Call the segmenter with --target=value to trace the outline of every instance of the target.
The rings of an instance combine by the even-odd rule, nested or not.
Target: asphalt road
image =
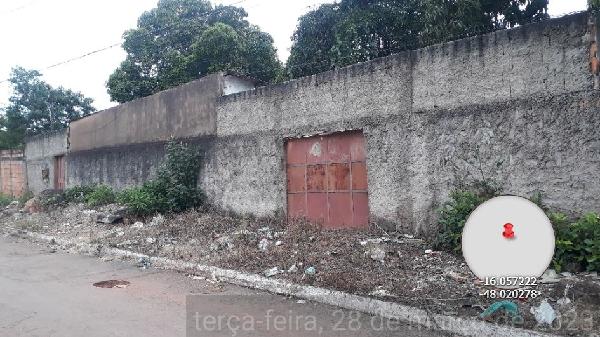
[[[151,269],[144,270],[123,262],[111,261],[105,262],[95,258],[52,251],[48,247],[13,238],[0,238],[0,336],[14,337],[21,336],[71,336],[76,337],[89,336],[258,336],[442,336],[442,334],[403,324],[315,303],[303,303],[293,299],[202,279],[194,279],[181,273]],[[127,288],[97,288],[92,284],[106,280],[124,280],[131,283]]]

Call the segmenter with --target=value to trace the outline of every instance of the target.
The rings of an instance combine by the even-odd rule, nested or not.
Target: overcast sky
[[[29,69],[42,69],[52,65],[119,42],[124,31],[135,26],[137,19],[141,13],[156,6],[157,0],[13,0],[0,2],[0,44],[3,48],[0,54],[0,81],[7,78],[12,67],[19,65]],[[105,87],[105,83],[109,76],[125,57],[124,51],[119,46],[67,64],[43,71],[44,79],[53,85],[61,85],[72,90],[79,91],[95,100],[94,106],[98,109],[104,109],[115,104],[109,100]],[[213,3],[236,4],[245,8],[249,14],[249,21],[272,35],[275,41],[279,57],[283,62],[287,59],[291,43],[290,38],[296,26],[298,17],[322,3],[334,2],[330,0],[213,0]],[[586,0],[550,0],[549,10],[551,17],[586,9]],[[10,92],[10,86],[5,82],[0,84],[0,106],[6,105]]]

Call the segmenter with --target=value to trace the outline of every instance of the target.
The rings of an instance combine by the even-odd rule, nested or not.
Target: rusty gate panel
[[[0,152],[0,193],[8,196],[19,197],[23,195],[26,189],[25,166],[23,151],[18,150],[4,150]]]
[[[323,136],[288,140],[286,146],[288,217],[304,217],[312,221],[323,224],[325,228],[356,228],[367,226],[369,213],[365,138],[362,132],[352,131]]]
[[[56,158],[55,156],[54,167],[54,188],[58,190],[64,190],[65,188],[65,157],[63,156],[57,156]]]

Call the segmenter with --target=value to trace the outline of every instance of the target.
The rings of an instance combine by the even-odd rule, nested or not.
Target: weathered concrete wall
[[[102,184],[111,186],[116,189],[122,189],[128,187],[140,185],[154,177],[157,169],[164,158],[166,142],[156,142],[152,143],[123,145],[121,146],[69,153],[67,164],[67,187],[71,187],[81,185]],[[188,138],[187,142],[196,146],[204,153],[211,147],[212,137]]]
[[[25,172],[25,164],[22,150],[4,150],[0,152],[0,193],[6,196],[19,197],[23,195],[26,189]]]
[[[37,194],[45,190],[55,188],[54,183],[55,168],[54,164],[56,156],[62,156],[67,154],[68,144],[68,131],[67,129],[52,133],[29,138],[26,141],[25,154],[27,170],[27,183],[29,191]]]
[[[503,188],[503,193],[530,197],[541,191],[545,203],[554,209],[573,214],[600,210],[600,182],[597,178],[600,171],[600,117],[597,112],[600,105],[600,93],[582,92],[535,99],[517,100],[490,105],[436,111],[430,114],[417,115],[408,125],[404,118],[390,118],[381,125],[366,128],[369,156],[368,164],[371,199],[370,206],[372,214],[378,218],[402,225],[409,229],[427,230],[435,220],[432,210],[446,200],[451,189],[459,183],[485,179],[496,181]]]
[[[427,229],[434,220],[434,207],[445,200],[455,180],[478,172],[480,162],[484,172],[504,185],[505,192],[528,196],[535,191],[543,192],[551,206],[575,211],[600,209],[600,183],[593,173],[599,173],[600,121],[593,113],[598,99],[589,65],[590,38],[587,14],[584,13],[404,53],[277,85],[222,97],[217,107],[217,138],[220,149],[213,152],[203,180],[204,189],[220,206],[241,212],[252,212],[263,215],[285,209],[284,138],[345,130],[363,130],[367,139],[370,210],[373,218],[415,230]],[[263,203],[252,209],[259,199]]]
[[[94,184],[106,184],[118,189],[143,183],[152,177],[164,157],[164,143],[171,138],[188,140],[204,149],[208,147],[216,131],[216,108],[217,98],[225,92],[234,93],[255,87],[253,81],[235,76],[217,73],[163,92],[117,106],[72,123],[70,130],[70,146],[67,167],[67,187]]]
[[[266,215],[284,211],[286,196],[284,183],[286,178],[282,153],[283,145],[283,137],[267,135],[257,137],[246,135],[242,136],[217,138],[207,150],[205,155],[204,168],[201,174],[201,187],[207,192],[211,203],[221,208],[244,214]]]
[[[216,130],[215,110],[216,98],[222,94],[223,78],[221,74],[214,74],[175,88],[160,92],[154,95],[129,102],[97,113],[91,116],[72,123],[70,129],[70,152],[76,152],[132,144],[139,144],[165,141],[171,138],[186,138],[213,135]]]

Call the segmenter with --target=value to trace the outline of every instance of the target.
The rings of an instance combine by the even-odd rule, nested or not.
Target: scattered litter
[[[155,216],[154,216],[149,224],[149,226],[160,226],[164,224],[165,223],[165,219],[163,215],[159,214]]]
[[[117,237],[121,237],[125,235],[125,232],[123,231],[117,231],[116,235]]]
[[[144,223],[140,222],[136,222],[130,227],[133,229],[142,229],[144,227]]]
[[[545,271],[540,280],[540,283],[545,283],[543,284],[552,283],[558,283],[560,280],[556,271],[552,269],[549,269]]]
[[[573,285],[571,284],[566,284],[563,295],[563,297],[557,300],[557,304],[558,304],[562,307],[568,306],[571,302],[571,301],[568,297],[568,293],[571,288],[573,288]]]
[[[373,260],[378,261],[383,263],[385,259],[386,255],[386,251],[384,249],[377,245],[370,247],[366,252],[367,255]]]
[[[467,281],[467,277],[464,276],[456,272],[449,268],[445,268],[444,271],[444,275],[458,282],[463,282]]]
[[[122,221],[123,220],[123,216],[119,214],[110,214],[106,215],[99,212],[96,216],[96,221],[97,223],[108,224],[114,224]]]
[[[263,227],[258,229],[258,232],[264,235],[269,239],[273,239],[273,234],[271,228],[267,227]]]
[[[223,235],[215,240],[215,241],[211,243],[210,249],[213,251],[226,250],[230,250],[234,248],[235,246],[233,243],[233,241],[230,236],[226,235]]]
[[[206,280],[206,277],[190,274],[189,273],[188,277],[194,280]]]
[[[310,276],[314,276],[316,273],[316,268],[312,266],[309,266],[311,267],[306,268],[304,272],[304,274]]]
[[[233,236],[246,236],[254,234],[254,233],[246,229],[240,229],[242,230],[237,230],[232,233]]]
[[[485,307],[483,305],[477,304],[463,304],[462,307],[465,308],[474,308],[478,309],[482,311],[485,311]]]
[[[280,240],[279,240],[275,242],[275,246],[280,246],[284,243]]]
[[[265,238],[264,238],[262,239],[261,239],[258,245],[259,250],[265,252],[267,251],[270,244],[269,240]]]
[[[138,261],[137,265],[138,267],[143,269],[147,269],[151,267],[151,262],[149,258],[147,257],[141,257]]]
[[[306,300],[299,300],[295,303],[300,304],[306,304],[307,303]]]
[[[556,314],[554,310],[547,300],[543,300],[538,307],[532,307],[530,310],[533,315],[538,323],[541,324],[551,325],[556,318]]]
[[[433,252],[434,251],[430,249],[426,249],[428,250],[425,250],[425,254],[432,254]]]
[[[264,272],[265,277],[271,277],[281,273],[280,269],[278,267],[274,267],[265,271]]]
[[[557,300],[557,304],[559,304],[561,306],[566,306],[570,304],[571,302],[572,301],[568,298],[566,297],[562,297],[564,298],[561,298]]]
[[[574,275],[572,273],[568,272],[563,272],[559,275],[562,275],[564,277],[570,278]]]
[[[98,282],[93,284],[94,287],[105,288],[125,288],[129,286],[130,282],[122,280],[106,280],[108,281],[104,281]]]
[[[380,286],[369,294],[369,295],[377,297],[398,297],[390,293],[385,289],[381,286]]]
[[[148,237],[150,238],[146,238],[146,243],[151,244],[152,244],[156,243],[156,239],[154,238]]]
[[[296,264],[293,265],[289,268],[287,272],[290,273],[296,273],[298,270],[298,268]]]
[[[519,313],[518,305],[511,301],[505,300],[503,301],[499,301],[492,304],[482,313],[480,315],[481,318],[486,319],[498,311],[502,310],[508,313],[512,318],[513,322],[522,321],[522,317]]]
[[[368,244],[378,244],[382,242],[384,240],[380,238],[376,238],[378,239],[370,239],[360,240],[359,243],[362,246],[366,246]]]

